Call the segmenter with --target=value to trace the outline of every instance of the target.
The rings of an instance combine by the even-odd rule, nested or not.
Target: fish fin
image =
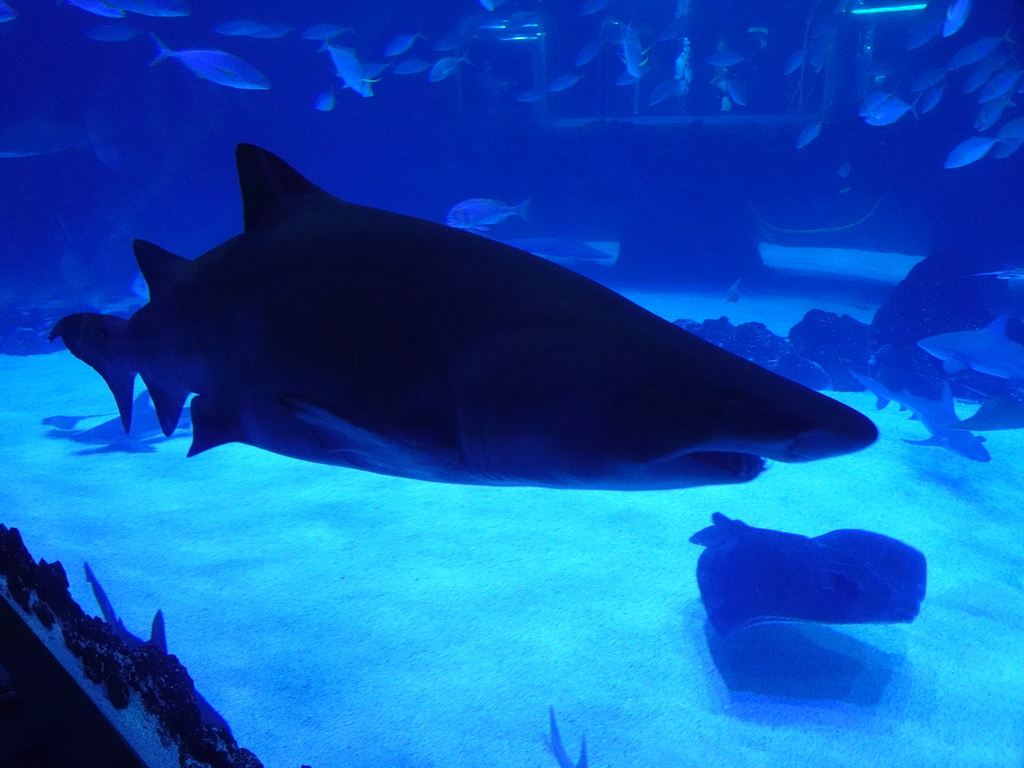
[[[513,208],[513,213],[525,221],[529,221],[528,210],[531,204],[531,198],[527,198]]]
[[[157,55],[149,62],[149,66],[152,66],[167,58],[171,58],[176,56],[176,52],[169,49],[154,33],[148,33],[148,35],[157,47]]]
[[[143,381],[150,395],[162,431],[165,437],[170,437],[178,424],[185,401],[189,394],[188,390],[176,388],[168,388],[161,385],[143,375]]]
[[[186,259],[147,241],[141,240],[133,240],[133,248],[139,268],[146,282],[151,300],[167,296],[172,285],[183,278],[191,268],[192,262]]]
[[[742,530],[750,527],[741,521],[729,518],[723,514],[716,512],[712,514],[712,525],[705,528],[692,535],[689,540],[692,543],[707,547],[721,546],[729,544],[736,540]]]
[[[959,361],[952,358],[948,358],[943,361],[943,369],[948,374],[953,375],[962,371],[968,370],[968,367]]]
[[[135,377],[138,369],[127,352],[128,346],[128,321],[120,317],[90,313],[79,313],[64,317],[54,325],[49,337],[50,341],[60,337],[72,354],[95,369],[103,378],[115,398],[125,433],[130,431]]]
[[[288,215],[297,203],[314,196],[329,196],[277,156],[252,144],[241,143],[236,146],[236,160],[243,203],[244,230],[248,232],[271,224]]]
[[[985,327],[984,331],[997,338],[1003,339],[1007,339],[1007,332],[1008,316],[1004,315],[1001,315],[997,317]]]
[[[241,429],[233,418],[226,418],[224,413],[209,396],[198,395],[192,399],[190,406],[190,415],[193,427],[193,438],[187,456],[191,457],[212,448],[231,442],[243,442]]]
[[[164,618],[161,610],[158,610],[154,616],[151,626],[151,632],[148,644],[156,647],[161,650],[164,654],[167,654],[167,648]]]
[[[87,582],[92,586],[94,596],[99,607],[104,621],[112,626],[116,625],[118,619],[114,610],[105,592],[87,562],[84,565],[85,574]]]
[[[903,441],[911,445],[932,446],[944,446],[944,442],[935,437],[931,437],[923,440],[914,440],[903,438]]]

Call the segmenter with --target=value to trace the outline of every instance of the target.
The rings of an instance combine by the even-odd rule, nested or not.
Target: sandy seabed
[[[574,757],[585,732],[594,768],[748,766],[1020,768],[1024,763],[1024,440],[1019,432],[988,433],[989,464],[971,462],[944,450],[906,444],[927,434],[893,406],[877,414],[869,394],[842,394],[839,399],[874,416],[883,434],[876,446],[855,455],[802,465],[776,464],[751,484],[644,493],[492,488],[430,484],[299,462],[240,445],[227,445],[186,460],[187,437],[166,440],[152,453],[88,452],[88,446],[47,437],[44,416],[113,414],[113,400],[97,374],[65,352],[28,358],[0,357],[0,459],[5,467],[0,522],[20,529],[33,556],[63,562],[82,607],[98,613],[81,567],[88,560],[128,628],[143,636],[157,608],[166,615],[169,649],[185,663],[203,694],[229,721],[240,744],[253,750],[269,768],[480,768],[552,768],[557,764],[545,746],[548,704],[555,706],[567,749]],[[838,627],[771,625],[715,666],[694,573],[701,548],[686,541],[715,511],[761,526],[814,536],[836,528],[865,528],[899,538],[926,553],[929,565],[928,596],[912,624]],[[647,294],[633,298],[667,316],[757,318],[782,334],[804,309],[777,299],[722,306],[721,299]]]

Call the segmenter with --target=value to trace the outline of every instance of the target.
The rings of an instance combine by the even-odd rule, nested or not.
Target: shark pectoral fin
[[[170,437],[178,424],[185,401],[189,394],[188,390],[164,387],[143,375],[142,379],[150,395],[162,431],[165,437]]]
[[[313,428],[322,449],[340,455],[354,467],[374,471],[392,471],[397,467],[408,467],[445,462],[440,454],[414,441],[407,436],[397,435],[386,429],[369,430],[301,396],[280,393],[278,401],[299,420]]]
[[[943,446],[944,442],[934,436],[930,438],[921,440],[914,440],[903,438],[903,441],[909,444],[925,446]]]
[[[219,408],[210,396],[198,395],[190,402],[190,414],[193,427],[193,440],[186,456],[190,457],[220,445],[232,442],[244,442],[241,428],[233,414],[225,412],[225,409]]]
[[[67,316],[56,323],[49,336],[50,341],[60,338],[73,355],[89,365],[101,375],[114,396],[125,433],[130,431],[134,390],[134,383],[137,367],[128,352],[128,320],[114,316],[91,313],[80,313]]]
[[[283,394],[278,397],[282,405],[298,419],[314,429],[321,447],[327,451],[342,454],[352,465],[363,468],[380,465],[376,459],[384,455],[401,456],[409,454],[411,448],[374,432],[363,428],[321,406],[299,396]]]

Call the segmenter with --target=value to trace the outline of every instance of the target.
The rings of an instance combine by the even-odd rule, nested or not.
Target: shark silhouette
[[[764,458],[793,463],[843,454],[869,446],[878,436],[874,424],[856,411],[705,342],[568,269],[498,242],[431,222],[341,201],[310,182],[278,157],[253,145],[240,144],[236,153],[244,211],[244,232],[191,261],[140,240],[133,245],[151,300],[128,319],[89,313],[65,316],[50,333],[101,374],[114,394],[124,425],[130,424],[134,379],[138,373],[151,395],[164,435],[173,432],[189,393],[193,432],[190,456],[225,443],[240,442],[299,459],[424,480],[474,484],[619,489],[654,489],[749,481],[764,469]]]

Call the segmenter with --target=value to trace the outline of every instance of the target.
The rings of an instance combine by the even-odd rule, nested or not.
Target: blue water
[[[65,562],[78,601],[89,602],[79,563],[88,559],[139,632],[157,607],[192,623],[172,644],[240,738],[270,765],[555,765],[543,747],[548,703],[566,713],[563,730],[570,753],[585,730],[594,766],[746,764],[1020,766],[1024,761],[1020,652],[1019,429],[989,433],[990,465],[902,441],[927,435],[862,392],[840,396],[883,426],[880,445],[834,463],[778,466],[753,485],[636,495],[458,489],[301,464],[234,445],[185,462],[185,441],[160,443],[155,454],[81,454],[69,443],[47,440],[40,419],[59,414],[111,416],[109,394],[86,366],[61,351],[47,358],[0,358],[6,384],[3,451],[18,480],[7,492],[8,524],[22,526],[34,556]],[[565,265],[635,298],[668,319],[760,321],[782,336],[809,307],[870,320],[896,283],[837,270],[826,256],[800,273],[763,267],[758,244],[851,251],[868,264],[885,253],[946,257],[957,265],[930,286],[921,329],[947,311],[980,327],[996,315],[1022,315],[1016,279],[963,282],[966,275],[1015,269],[1024,259],[1024,137],[1022,79],[999,96],[1003,114],[982,128],[978,92],[961,92],[977,62],[946,74],[938,105],[923,113],[914,80],[982,38],[1009,35],[992,46],[993,75],[1021,67],[1024,8],[1018,0],[976,0],[961,30],[907,51],[908,38],[948,7],[862,14],[881,2],[621,2],[582,17],[583,2],[508,2],[489,12],[476,2],[195,2],[188,16],[106,19],[67,4],[10,0],[18,17],[0,24],[0,306],[8,350],[44,351],[49,321],[74,310],[124,313],[144,302],[130,243],[138,237],[192,259],[242,230],[233,148],[241,141],[263,146],[342,199],[441,222],[452,205],[474,197],[529,204],[527,213],[490,226],[489,237],[598,244],[615,263],[568,260]],[[859,661],[846,689],[833,678],[823,697],[789,695],[786,681],[750,697],[731,693],[708,655],[692,572],[699,552],[685,541],[717,510],[755,524],[814,535],[845,526],[877,530],[915,544],[934,568],[921,618],[912,625],[883,626],[824,640]],[[174,51],[226,51],[259,70],[272,86],[253,90],[211,81],[178,60],[160,61],[151,33]],[[380,62],[369,97],[343,87],[320,43],[300,34],[318,22],[351,28],[334,39],[367,66]],[[970,379],[951,377],[962,417],[975,401],[1019,391],[1019,381]],[[217,25],[242,18],[292,28],[272,40],[218,34]],[[462,57],[445,79],[393,73],[397,61]],[[998,138],[985,156],[954,168],[949,155],[970,136]],[[641,78],[620,85],[626,29],[640,41]],[[874,93],[903,101],[890,104],[874,126],[861,114]],[[233,627],[211,634],[211,600],[227,604]],[[398,34],[424,35],[393,61],[382,50]],[[305,578],[341,584],[300,606]],[[570,87],[538,97],[556,77],[580,74]],[[725,67],[706,62],[724,50],[742,59]],[[575,65],[580,49],[601,42],[591,62]],[[436,41],[454,33],[456,49],[435,52]],[[784,75],[787,60],[803,49],[804,64]],[[125,486],[140,471],[153,490]],[[241,684],[247,655],[260,671]],[[722,301],[740,279],[740,304]],[[932,359],[928,382],[946,376]]]

